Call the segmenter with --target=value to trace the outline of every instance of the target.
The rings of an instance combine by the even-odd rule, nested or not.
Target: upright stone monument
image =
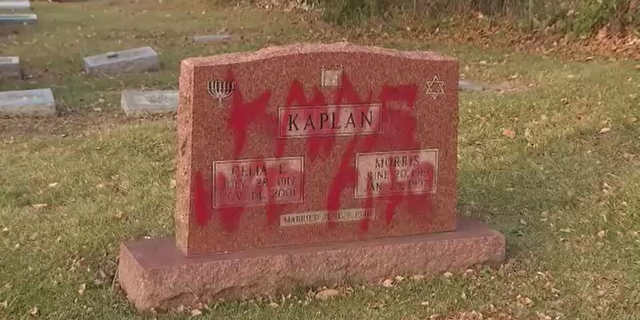
[[[240,299],[283,293],[297,285],[313,285],[344,280],[375,282],[400,274],[426,274],[461,271],[473,265],[500,262],[505,254],[504,236],[481,224],[456,216],[457,186],[458,61],[428,52],[408,52],[340,43],[332,44],[307,44],[268,48],[259,51],[183,60],[181,67],[176,180],[175,238],[133,241],[121,245],[119,283],[138,310],[188,305],[220,298]]]

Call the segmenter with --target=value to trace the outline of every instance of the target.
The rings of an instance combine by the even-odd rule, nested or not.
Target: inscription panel
[[[278,133],[280,138],[295,138],[312,137],[335,136],[351,136],[361,134],[380,134],[382,131],[382,118],[381,105],[377,104],[370,105],[319,106],[309,107],[281,107],[278,109],[279,127]]]
[[[438,150],[431,149],[427,150],[366,153],[356,153],[356,162],[357,178],[355,192],[355,198],[365,198],[369,196],[375,197],[408,194],[414,194],[435,193],[437,188]]]
[[[346,209],[333,212],[323,211],[285,214],[280,216],[280,227],[286,227],[315,224],[322,224],[328,222],[329,220],[339,222],[358,221],[366,218],[371,219],[375,219],[375,215],[374,208],[358,208],[356,209]]]
[[[264,205],[268,203],[280,204],[285,203],[302,202],[304,193],[304,157],[287,157],[285,158],[253,159],[245,160],[219,161],[213,162],[213,172],[214,208]]]

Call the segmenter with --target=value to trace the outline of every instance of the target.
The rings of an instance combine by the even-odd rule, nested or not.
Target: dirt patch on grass
[[[143,117],[128,117],[122,114],[90,112],[91,113],[78,113],[68,114],[56,117],[46,118],[28,118],[22,117],[0,118],[0,140],[8,140],[17,137],[59,136],[61,137],[86,135],[90,132],[105,130],[124,124],[131,124],[156,121],[175,122],[175,114],[157,115],[151,115]]]

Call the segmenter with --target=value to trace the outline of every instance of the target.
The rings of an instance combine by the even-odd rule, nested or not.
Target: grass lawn
[[[515,90],[507,93],[462,93],[460,97],[459,178],[460,212],[484,221],[507,236],[507,262],[498,270],[487,269],[430,279],[397,281],[393,287],[376,286],[341,288],[345,295],[322,302],[302,291],[290,297],[264,301],[210,305],[197,318],[223,319],[640,319],[640,75],[632,61],[606,61],[570,62],[561,58],[511,53],[509,49],[443,45],[422,40],[409,32],[389,30],[379,37],[363,37],[294,15],[245,7],[217,8],[199,1],[174,0],[150,1],[99,1],[65,4],[34,2],[40,25],[18,36],[0,38],[1,55],[19,55],[31,80],[0,82],[0,90],[52,87],[63,113],[55,119],[0,119],[0,319],[140,319],[113,283],[120,241],[172,235],[175,120],[170,117],[127,120],[118,105],[122,89],[177,89],[178,63],[185,57],[258,49],[265,45],[309,41],[349,41],[407,49],[432,49],[460,58],[462,71],[467,78],[493,84],[506,83]],[[93,78],[81,73],[83,56],[150,44],[162,55],[163,71],[151,74]],[[189,39],[192,35],[213,33],[225,28],[237,38],[228,44],[194,44]],[[164,319],[185,319],[191,317],[190,309],[158,317]]]

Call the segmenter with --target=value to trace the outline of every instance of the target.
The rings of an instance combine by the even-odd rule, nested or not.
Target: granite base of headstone
[[[127,116],[141,116],[149,114],[155,114],[172,113],[177,111],[178,103],[178,91],[122,91],[121,106]]]
[[[141,47],[132,49],[102,54],[84,58],[84,68],[86,73],[91,75],[100,74],[114,75],[126,73],[140,73],[160,70],[160,60],[158,54],[150,47]]]
[[[458,60],[428,52],[409,52],[339,43],[331,44],[305,44],[268,48],[258,51],[184,60],[181,64],[177,134],[175,238],[126,242],[121,247],[118,271],[120,285],[137,310],[158,310],[219,300],[239,300],[284,294],[299,286],[311,287],[345,282],[374,283],[400,275],[432,275],[447,272],[461,272],[477,264],[497,265],[505,258],[505,238],[498,231],[457,215]]]
[[[17,79],[22,79],[22,70],[21,70],[19,57],[15,56],[10,56],[8,57],[0,57],[0,79],[8,79],[12,78]]]
[[[0,116],[16,116],[37,117],[52,116],[56,115],[56,106],[53,94],[51,89],[34,89],[32,90],[10,91],[0,92]]]

